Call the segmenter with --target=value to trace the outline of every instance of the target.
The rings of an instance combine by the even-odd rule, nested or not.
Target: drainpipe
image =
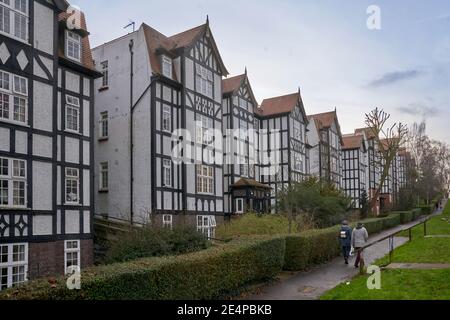
[[[133,198],[134,192],[134,165],[133,152],[134,146],[133,131],[133,92],[134,86],[133,88],[134,69],[133,71],[134,65],[134,50],[133,52],[134,45],[134,41],[135,40],[131,39],[129,44],[130,56],[130,222],[133,226],[134,218],[134,213],[133,208],[134,196]]]

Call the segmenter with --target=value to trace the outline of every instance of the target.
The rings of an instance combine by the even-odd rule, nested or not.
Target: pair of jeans
[[[349,257],[350,257],[351,247],[352,246],[342,246],[343,258],[344,256],[345,261],[348,261]]]
[[[355,247],[354,249],[357,254],[356,260],[355,263],[355,267],[359,267],[359,265],[361,261],[362,253],[362,248],[357,248]]]

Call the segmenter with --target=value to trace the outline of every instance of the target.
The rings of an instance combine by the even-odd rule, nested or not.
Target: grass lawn
[[[386,270],[382,271],[381,281],[382,285],[381,290],[368,290],[367,283],[368,276],[359,276],[352,280],[351,285],[342,284],[322,296],[320,300],[450,300],[450,269],[446,270]]]
[[[350,285],[342,284],[325,294],[321,299],[326,300],[450,300],[450,269],[445,270],[383,270],[381,279],[382,283],[382,290],[368,290],[366,283],[369,276],[359,276],[353,279]],[[406,244],[396,249],[394,253],[393,262],[404,263],[450,263],[450,238],[425,238],[424,233],[423,226],[419,226],[413,229],[413,241]],[[427,235],[450,235],[450,201],[449,201],[443,215],[435,217],[427,223]],[[386,265],[389,260],[387,256],[373,263],[376,265]]]

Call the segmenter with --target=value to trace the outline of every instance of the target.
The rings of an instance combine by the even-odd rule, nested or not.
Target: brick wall
[[[64,241],[56,241],[58,242],[36,243],[29,243],[28,279],[31,279],[60,275],[64,274]],[[81,267],[82,269],[93,265],[93,240],[83,240],[80,242],[81,246]]]

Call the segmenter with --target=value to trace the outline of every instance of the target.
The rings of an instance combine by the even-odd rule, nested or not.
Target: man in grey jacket
[[[352,245],[354,248],[355,252],[357,252],[357,257],[355,263],[355,268],[359,268],[359,265],[361,261],[362,248],[366,245],[367,242],[369,237],[368,233],[366,229],[362,223],[358,223],[357,227],[353,230],[352,237]]]

